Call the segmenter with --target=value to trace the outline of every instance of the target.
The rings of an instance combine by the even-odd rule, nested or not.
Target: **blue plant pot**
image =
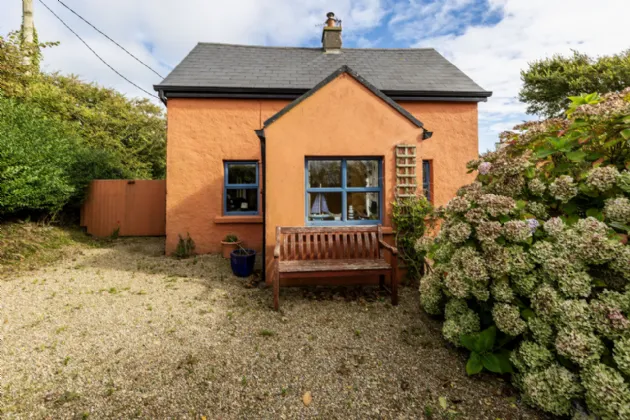
[[[250,249],[246,249],[247,255],[240,254],[241,250],[236,250],[231,252],[230,257],[230,261],[232,270],[234,274],[238,277],[249,277],[253,273],[255,262],[256,254],[255,250]]]

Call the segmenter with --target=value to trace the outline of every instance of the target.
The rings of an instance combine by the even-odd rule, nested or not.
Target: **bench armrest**
[[[397,248],[387,243],[383,240],[379,240],[379,245],[383,248],[387,249],[389,251],[394,255],[397,255],[398,253],[398,252]]]
[[[278,259],[280,256],[280,244],[281,243],[277,242],[274,249],[274,253],[273,255],[274,259]]]

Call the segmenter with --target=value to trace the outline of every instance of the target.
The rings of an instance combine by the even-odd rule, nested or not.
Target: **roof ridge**
[[[264,45],[242,44],[225,43],[213,42],[198,42],[197,45],[211,45],[226,46],[250,48],[279,49],[311,50],[322,50],[321,47],[288,46],[276,46]],[[367,50],[376,51],[418,51],[431,50],[436,51],[435,48],[430,47],[416,48],[351,48],[343,47],[340,51],[349,50],[359,50],[363,51]]]

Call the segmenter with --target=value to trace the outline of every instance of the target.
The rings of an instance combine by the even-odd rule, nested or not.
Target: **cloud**
[[[395,39],[407,40],[429,39],[435,36],[461,34],[469,25],[486,25],[494,23],[501,19],[502,13],[501,7],[490,3],[486,0],[452,0],[432,1],[408,0],[395,4],[392,16],[389,22],[389,27]]]
[[[520,86],[520,72],[529,62],[556,54],[569,54],[572,48],[591,55],[605,55],[619,52],[629,47],[626,18],[630,13],[630,2],[622,0],[599,0],[595,3],[585,0],[433,0],[234,0],[227,1],[187,0],[119,0],[99,1],[63,0],[68,5],[165,76],[199,41],[267,45],[318,45],[326,12],[333,11],[343,20],[345,44],[361,47],[385,45],[395,47],[434,47],[483,87],[494,92],[493,98],[479,106],[480,150],[493,149],[497,133],[515,122],[531,119],[517,97]],[[95,57],[41,5],[40,0],[34,0],[36,27],[41,41],[61,41],[61,45],[45,51],[43,65],[45,70],[76,74],[84,79],[117,89],[131,96],[144,96],[141,92],[118,77]],[[54,0],[43,0],[111,64],[132,80],[149,91],[161,79],[133,60]],[[20,28],[21,1],[4,1],[0,18],[0,34]]]
[[[265,1],[253,0],[207,1],[203,0],[121,0],[97,1],[63,0],[66,4],[163,75],[167,74],[199,41],[265,45],[318,45],[326,13],[332,10],[343,19],[345,36],[349,39],[358,38],[362,32],[379,25],[385,13],[380,0],[269,0]],[[59,71],[76,74],[83,79],[120,90],[131,96],[147,96],[120,78],[104,65],[47,10],[43,7],[39,0],[34,0],[34,18],[40,41],[60,41],[61,45],[44,51],[43,69],[47,71]],[[109,63],[126,76],[147,90],[161,79],[120,50],[54,0],[42,0],[76,31]],[[21,21],[21,1],[5,1],[0,18],[0,34],[19,29]]]
[[[529,62],[558,54],[570,54],[573,48],[593,56],[613,54],[629,48],[626,18],[630,12],[630,2],[617,0],[600,0],[595,3],[589,0],[502,0],[488,3],[488,13],[495,13],[498,8],[503,18],[499,21],[489,25],[482,22],[476,25],[473,21],[463,32],[428,37],[419,32],[415,37],[414,47],[431,46],[438,50],[483,87],[495,93],[488,102],[480,104],[480,151],[492,148],[496,139],[494,127],[498,127],[498,121],[509,122],[536,118],[525,114],[525,106],[518,102],[517,96],[521,85],[520,71],[527,68]],[[441,2],[448,10],[450,1]],[[446,14],[447,18],[457,19],[456,15]],[[425,18],[420,17],[415,22],[422,22]]]

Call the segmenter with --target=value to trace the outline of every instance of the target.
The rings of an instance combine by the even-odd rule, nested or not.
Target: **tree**
[[[610,56],[604,56],[594,59],[586,55],[574,51],[572,56],[566,57],[558,55],[531,63],[528,69],[521,71],[521,78],[523,86],[519,94],[519,99],[527,104],[527,113],[541,115],[548,118],[561,117],[564,111],[570,103],[568,97],[595,92],[596,93],[619,92],[630,85],[630,49],[619,54]]]
[[[58,73],[41,73],[38,68],[42,48],[54,46],[59,43],[41,43],[23,44],[19,32],[13,32],[4,38],[0,36],[0,95],[39,108],[48,116],[74,125],[77,133],[86,145],[97,151],[105,150],[115,157],[115,161],[120,164],[118,171],[123,178],[155,179],[163,178],[165,173],[166,122],[162,108],[143,98],[129,98],[117,91],[82,81],[76,75],[62,75]],[[25,63],[23,57],[27,53],[31,58],[30,63]]]
[[[23,96],[27,87],[32,80],[39,76],[38,67],[39,60],[41,59],[41,49],[59,44],[57,43],[40,43],[37,41],[27,44],[23,43],[20,32],[11,32],[5,37],[0,36],[0,94],[9,97]],[[25,56],[30,56],[30,61],[26,62],[23,58]]]
[[[73,75],[67,76],[54,73],[44,74],[31,82],[23,98],[24,101],[41,109],[47,114],[74,125],[78,134],[83,140],[85,144],[96,150],[106,150],[116,156],[121,165],[120,171],[125,178],[138,178],[142,179],[163,178],[165,174],[166,123],[162,109],[145,98],[127,98],[122,94],[112,89],[103,88],[92,83],[85,83]]]

